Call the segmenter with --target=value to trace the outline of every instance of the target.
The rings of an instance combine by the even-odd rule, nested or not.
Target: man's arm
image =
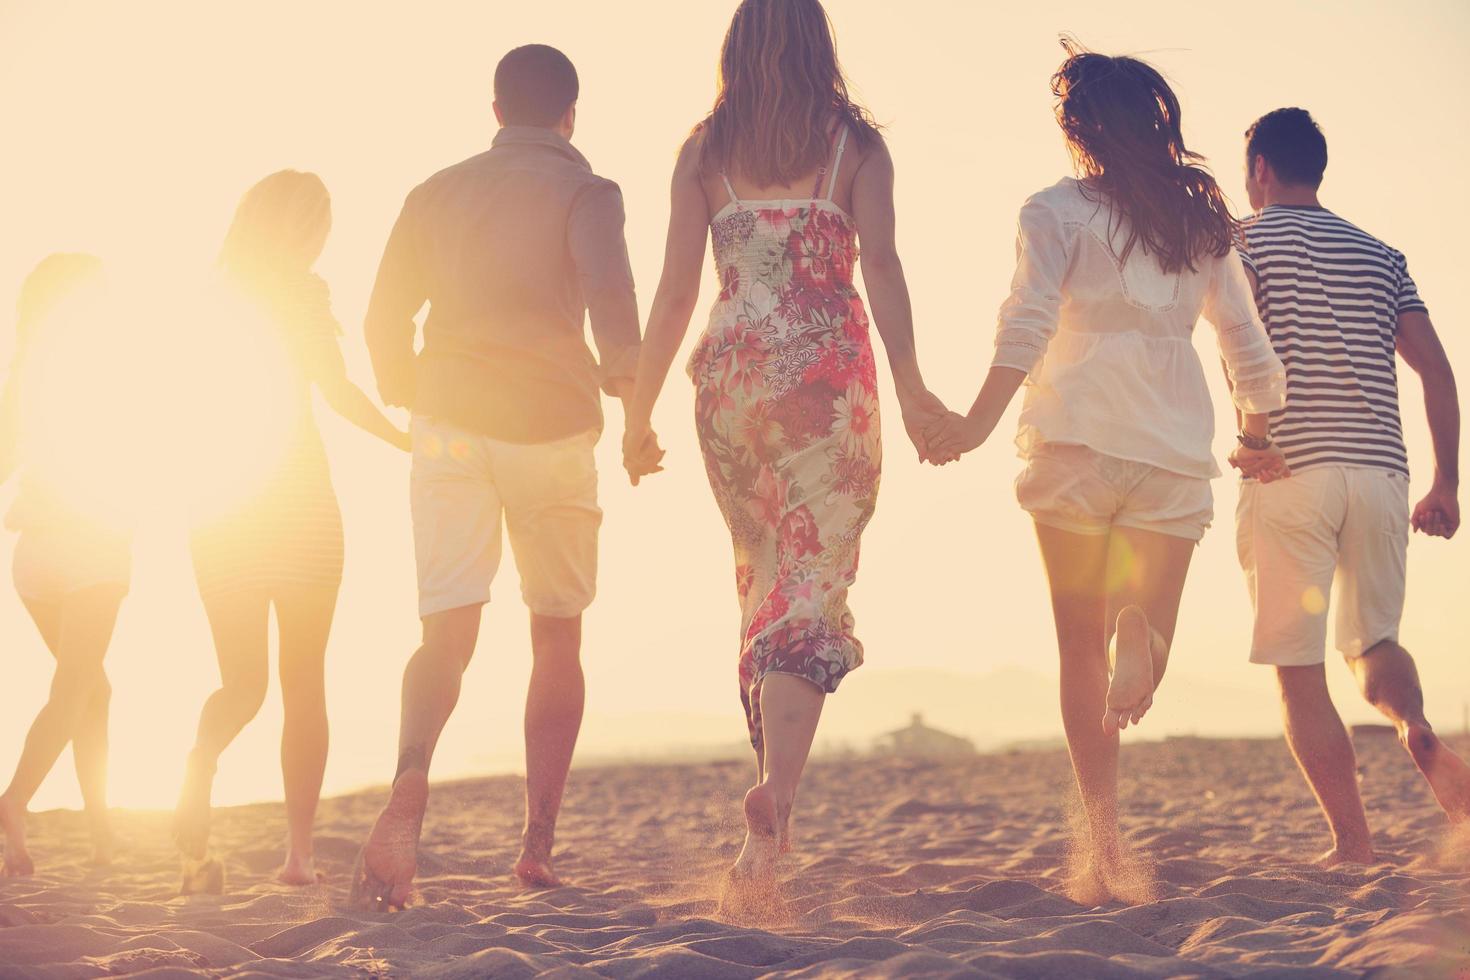
[[[598,351],[600,384],[608,394],[625,400],[631,396],[640,346],[640,324],[635,289],[624,236],[624,209],[620,189],[611,181],[600,181],[579,193],[571,213],[568,230],[568,242],[588,311],[593,340]]]
[[[415,343],[417,328],[414,318],[427,300],[427,286],[421,270],[421,257],[418,251],[415,206],[416,195],[412,192],[406,201],[385,248],[365,318],[365,337],[380,395],[385,404],[411,408],[413,403]]]
[[[1434,480],[1430,491],[1414,510],[1413,523],[1416,530],[1435,536],[1451,538],[1458,528],[1460,517],[1457,497],[1460,418],[1456,384],[1452,368],[1428,314],[1420,310],[1406,310],[1398,316],[1397,351],[1406,363],[1420,376],[1435,460]]]

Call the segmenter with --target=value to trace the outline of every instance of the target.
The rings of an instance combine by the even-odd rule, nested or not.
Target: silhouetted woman
[[[175,838],[186,859],[206,859],[212,782],[219,756],[263,704],[268,684],[268,622],[274,605],[279,636],[279,670],[284,708],[281,755],[288,826],[288,851],[279,879],[294,886],[315,883],[312,831],[328,747],[323,664],[343,567],[342,524],[324,449],[313,415],[311,389],[316,387],[335,411],[366,431],[406,450],[408,435],[395,427],[347,376],[326,283],[311,270],[326,242],[331,222],[330,195],[317,175],[287,170],[266,177],[243,195],[218,260],[227,283],[259,311],[262,329],[273,331],[287,362],[284,384],[259,396],[278,400],[287,415],[267,472],[260,475],[260,489],[228,513],[194,529],[191,542],[196,577],[215,643],[222,684],[205,703],[175,818]],[[210,872],[194,881],[186,870],[185,890],[220,887],[219,875]]]
[[[1053,78],[1057,116],[1079,173],[1032,196],[1020,211],[1016,269],[1010,295],[1001,309],[993,365],[968,417],[950,416],[930,438],[935,456],[970,450],[988,438],[1019,386],[1030,377],[1017,440],[1026,465],[1016,484],[1020,505],[1033,516],[1049,581],[1060,654],[1062,717],[1089,830],[1088,862],[1076,885],[1079,900],[1099,901],[1106,895],[1143,900],[1148,877],[1123,860],[1117,830],[1117,733],[1146,713],[1166,666],[1190,556],[1212,518],[1211,479],[1220,474],[1212,455],[1214,411],[1191,335],[1201,313],[1214,325],[1248,443],[1261,446],[1247,462],[1268,477],[1285,472],[1279,453],[1251,439],[1266,432],[1266,414],[1284,404],[1284,373],[1258,317],[1240,259],[1231,247],[1235,226],[1218,185],[1182,141],[1179,101],[1159,72],[1137,59],[1080,52],[1067,45],[1068,57]]]
[[[696,307],[706,236],[711,236],[721,291],[688,367],[696,388],[696,425],[708,477],[733,539],[742,624],[738,658],[739,688],[758,765],[756,785],[745,795],[746,841],[731,873],[732,899],[755,898],[774,880],[775,858],[786,849],[789,816],[826,695],[863,659],[846,595],[856,576],[860,536],[874,510],[881,471],[877,374],[864,306],[852,280],[860,242],[869,301],[885,345],[905,423],[918,445],[921,427],[938,419],[943,407],[926,389],[916,360],[908,292],[894,241],[893,163],[867,112],[851,100],[837,59],[827,15],[817,0],[745,0],[736,11],[723,45],[715,107],[684,144],[675,168],[665,264],[648,325],[625,442],[625,464],[635,479],[656,470],[660,453],[649,427],[651,411]]]
[[[94,864],[111,862],[113,840],[106,804],[110,687],[103,666],[121,604],[130,587],[131,543],[126,512],[118,508],[118,453],[128,433],[121,431],[118,399],[125,393],[110,387],[118,374],[110,345],[116,338],[105,301],[101,262],[91,255],[55,254],[42,261],[23,283],[18,306],[16,351],[0,408],[0,483],[19,470],[20,490],[5,525],[20,532],[14,556],[14,585],[56,663],[48,700],[31,725],[14,776],[0,799],[0,829],[5,835],[4,876],[27,875],[35,870],[25,842],[25,814],[29,802],[69,741],[72,745],[75,766],[94,845]]]

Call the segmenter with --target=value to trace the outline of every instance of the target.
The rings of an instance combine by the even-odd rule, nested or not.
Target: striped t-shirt
[[[1325,464],[1379,467],[1409,473],[1399,413],[1396,365],[1397,319],[1405,311],[1425,311],[1402,254],[1335,214],[1319,207],[1270,205],[1244,223],[1242,259],[1256,277],[1259,311],[1287,375],[1287,407],[1271,414],[1271,434],[1294,471]]]

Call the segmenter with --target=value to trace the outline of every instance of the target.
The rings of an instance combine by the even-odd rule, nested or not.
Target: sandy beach
[[[1393,737],[1357,737],[1364,791],[1382,860],[1377,866],[1325,871],[1305,861],[1328,847],[1325,827],[1282,742],[1179,739],[1124,748],[1125,831],[1132,844],[1155,862],[1156,897],[1141,904],[1080,905],[1067,897],[1070,772],[1062,751],[1025,751],[938,763],[901,759],[816,761],[799,806],[786,919],[756,925],[722,920],[717,910],[721,873],[739,846],[738,804],[750,771],[732,763],[575,769],[559,843],[559,869],[573,885],[529,892],[509,878],[521,816],[520,779],[503,777],[436,785],[426,828],[419,904],[397,915],[355,914],[344,905],[351,860],[383,797],[381,789],[325,801],[319,819],[318,856],[329,877],[320,887],[294,891],[271,882],[285,827],[279,804],[219,810],[215,840],[229,870],[225,895],[181,898],[164,812],[121,812],[117,823],[128,847],[111,870],[89,870],[85,826],[77,812],[48,812],[31,818],[38,876],[0,882],[0,975],[7,977],[181,976],[670,977],[681,978],[812,977],[1470,977],[1470,848],[1452,834]]]

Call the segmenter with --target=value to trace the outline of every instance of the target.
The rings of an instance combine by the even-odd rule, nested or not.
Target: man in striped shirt
[[[1271,440],[1281,448],[1293,474],[1285,481],[1255,482],[1246,468],[1238,512],[1238,549],[1256,610],[1251,661],[1276,666],[1282,696],[1287,739],[1330,824],[1336,846],[1323,857],[1327,863],[1372,861],[1371,838],[1357,784],[1353,746],[1329,696],[1324,669],[1328,599],[1336,581],[1336,644],[1355,674],[1365,698],[1389,718],[1447,814],[1454,820],[1470,819],[1470,768],[1436,738],[1424,716],[1422,693],[1413,660],[1397,641],[1405,587],[1406,552],[1410,528],[1447,539],[1458,529],[1458,405],[1453,372],[1401,254],[1319,204],[1318,193],[1327,162],[1326,140],[1306,110],[1291,108],[1268,113],[1250,127],[1247,136],[1247,187],[1254,216],[1245,223],[1242,252],[1270,338],[1287,371],[1287,405],[1271,416]],[[1436,467],[1431,491],[1410,513],[1408,497],[1408,463],[1399,416],[1395,352],[1421,376]]]

